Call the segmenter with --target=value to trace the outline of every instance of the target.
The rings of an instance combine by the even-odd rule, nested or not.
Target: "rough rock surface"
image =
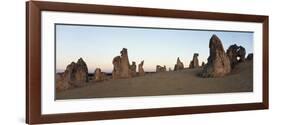
[[[199,54],[198,53],[194,53],[193,58],[189,65],[189,68],[198,68],[199,66],[199,62],[198,58]]]
[[[159,65],[157,65],[156,68],[156,72],[165,72],[166,70],[166,66],[164,65],[163,67]]]
[[[247,57],[247,60],[253,60],[253,53],[249,53]]]
[[[120,51],[121,55],[122,56],[117,56],[114,58],[112,64],[113,62],[114,69],[113,67],[112,75],[113,79],[128,78],[132,77],[131,76],[131,73],[129,61],[128,56],[127,49],[125,48],[123,48],[121,52]]]
[[[67,66],[66,70],[64,72],[61,76],[61,77],[59,82],[57,82],[57,86],[56,84],[57,89],[61,90],[63,89],[67,89],[72,86],[72,87],[76,87],[79,86],[84,83],[89,81],[88,74],[88,69],[86,64],[82,58],[81,58],[79,59],[78,59],[77,63],[73,62]]]
[[[67,89],[71,87],[71,85],[67,82],[64,81],[63,77],[63,73],[61,74],[57,73],[56,76],[56,91],[66,90]]]
[[[94,81],[101,81],[106,80],[106,74],[103,72],[102,72],[100,68],[96,68],[95,72],[93,73],[95,74],[94,77]]]
[[[234,66],[240,62],[246,61],[245,60],[246,51],[245,48],[241,46],[237,46],[236,44],[232,45],[227,49],[227,54],[229,58],[231,65],[232,68],[234,68]]]
[[[137,74],[136,70],[137,66],[136,68],[136,62],[133,61],[132,64],[131,66],[130,64],[131,76],[135,77]]]
[[[76,83],[79,82],[85,83],[83,82],[88,82],[88,69],[86,64],[82,58],[81,58],[79,59],[78,59],[77,63],[73,62],[67,66],[66,71],[65,69],[64,74],[63,76],[65,81],[70,82]]]
[[[210,40],[209,45],[210,50],[210,54],[208,58],[208,62],[205,67],[204,65],[203,71],[201,75],[203,76],[201,77],[220,77],[225,75],[229,73],[230,73],[231,69],[230,61],[227,55],[224,50],[221,40],[215,35],[213,35]]]
[[[144,61],[140,61],[142,62],[138,65],[138,72],[139,76],[144,76],[145,74],[143,67],[144,63]]]
[[[184,69],[184,65],[183,64],[180,60],[178,56],[177,61],[177,62],[174,67],[174,71],[180,70]]]

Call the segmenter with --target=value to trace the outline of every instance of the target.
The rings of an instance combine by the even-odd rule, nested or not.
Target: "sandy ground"
[[[145,76],[128,79],[111,80],[95,83],[90,82],[89,85],[79,88],[72,89],[56,93],[56,99],[70,99],[91,98],[114,97],[119,97],[142,96],[168,95],[191,94],[219,93],[240,92],[249,92],[253,91],[253,67],[252,61],[246,61],[246,62],[238,64],[229,75],[223,77],[217,78],[202,78],[197,75],[202,71],[202,68],[192,69],[186,69],[179,71],[166,72],[150,74],[145,75]]]

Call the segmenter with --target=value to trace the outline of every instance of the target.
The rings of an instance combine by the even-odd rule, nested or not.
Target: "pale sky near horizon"
[[[67,65],[74,61],[75,63],[81,56],[87,64],[90,74],[97,68],[101,68],[103,72],[112,72],[113,67],[112,62],[113,58],[120,55],[121,48],[127,48],[130,63],[134,60],[137,65],[144,59],[144,71],[155,71],[157,65],[166,65],[167,69],[169,68],[173,69],[178,56],[187,68],[195,53],[199,53],[199,65],[202,61],[206,62],[209,55],[209,41],[212,35],[216,34],[221,40],[225,50],[232,44],[242,45],[246,50],[246,56],[253,51],[253,32],[210,31],[203,30],[173,29],[166,29],[126,27],[115,27],[93,26],[71,25],[66,25],[58,24],[56,27],[56,71],[59,72],[64,71]]]

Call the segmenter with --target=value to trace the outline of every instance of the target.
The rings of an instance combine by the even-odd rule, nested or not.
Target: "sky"
[[[56,44],[56,71],[61,72],[65,70],[68,64],[75,62],[81,57],[86,62],[90,74],[97,68],[101,68],[103,72],[111,73],[113,68],[112,62],[113,58],[120,55],[121,48],[127,48],[130,64],[134,60],[137,65],[144,59],[144,71],[156,71],[156,65],[166,66],[168,70],[169,68],[173,69],[178,56],[187,68],[195,53],[199,53],[199,65],[203,60],[206,64],[209,53],[209,41],[212,35],[215,34],[220,38],[224,47],[225,51],[230,45],[235,44],[243,46],[246,50],[246,55],[253,52],[253,32],[214,31],[185,29],[166,29],[154,28],[132,27],[123,27],[79,25],[72,25],[56,24],[56,36],[55,40]]]

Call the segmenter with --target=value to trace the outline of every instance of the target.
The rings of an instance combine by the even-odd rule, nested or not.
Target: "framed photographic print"
[[[30,1],[26,3],[26,48],[26,122],[31,124],[95,120],[158,116],[203,113],[268,109],[268,16],[192,11],[161,9],[81,4],[48,2]]]

